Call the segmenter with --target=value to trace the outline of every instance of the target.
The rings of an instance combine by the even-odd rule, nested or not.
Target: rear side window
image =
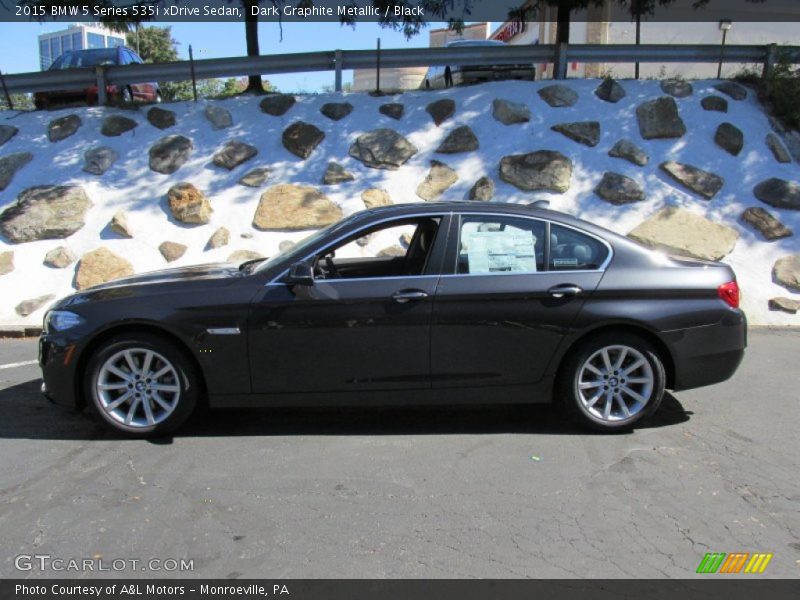
[[[609,250],[605,245],[596,239],[580,232],[555,224],[551,224],[550,247],[550,257],[549,270],[554,271],[585,270],[598,270],[608,256]]]
[[[544,270],[545,227],[544,222],[532,219],[500,216],[480,216],[466,216],[461,220],[457,272],[463,274],[531,273]]]

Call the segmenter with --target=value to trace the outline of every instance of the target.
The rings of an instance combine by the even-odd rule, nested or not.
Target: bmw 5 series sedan
[[[46,315],[39,348],[44,394],[55,403],[79,409],[87,407],[111,428],[136,436],[160,435],[179,427],[199,404],[224,407],[557,402],[584,426],[603,431],[628,429],[657,411],[665,389],[682,390],[721,382],[735,373],[746,347],[746,325],[734,272],[723,264],[668,257],[592,224],[546,208],[498,203],[439,203],[386,206],[358,213],[314,233],[290,249],[267,260],[169,269],[102,284],[62,299]]]

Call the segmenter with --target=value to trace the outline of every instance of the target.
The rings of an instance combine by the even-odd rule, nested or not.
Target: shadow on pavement
[[[284,408],[213,410],[200,411],[176,433],[175,437],[272,436],[307,435],[426,435],[449,434],[494,434],[498,433],[576,435],[587,433],[567,420],[555,406],[543,404],[522,406],[491,405],[487,406],[410,407]],[[63,409],[50,403],[39,392],[40,382],[36,379],[0,390],[0,439],[85,440],[103,440],[122,439],[86,414]],[[658,413],[638,428],[664,427],[689,421],[690,415],[673,395],[666,393]],[[172,437],[150,440],[156,444],[170,444]]]

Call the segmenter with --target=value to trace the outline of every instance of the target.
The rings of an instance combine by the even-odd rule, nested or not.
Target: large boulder
[[[171,241],[166,241],[161,243],[158,247],[159,251],[167,262],[173,262],[181,258],[187,250],[187,246],[186,245]]]
[[[15,312],[22,317],[27,317],[55,299],[55,295],[51,294],[47,294],[20,302],[15,308]]]
[[[578,99],[577,93],[569,87],[559,84],[544,87],[537,91],[539,96],[552,107],[569,107],[574,105]]]
[[[118,210],[112,217],[111,221],[109,223],[109,228],[115,233],[125,238],[133,238],[133,232],[129,225],[127,218],[127,213],[123,210]]]
[[[149,163],[150,169],[156,172],[164,174],[171,174],[178,170],[188,159],[193,149],[193,144],[190,139],[180,135],[169,135],[158,140],[149,150]]]
[[[479,141],[469,126],[463,125],[453,130],[438,147],[436,152],[448,154],[472,151],[477,150],[479,146]]]
[[[747,96],[747,90],[738,84],[728,81],[714,85],[714,88],[735,100],[739,101],[744,100]]]
[[[660,86],[663,92],[668,94],[674,97],[681,98],[689,96],[693,94],[693,89],[690,83],[681,79],[669,79],[661,81]]]
[[[207,249],[214,249],[225,246],[229,243],[230,237],[230,231],[225,227],[219,227],[209,239],[206,245]]]
[[[104,119],[101,128],[101,134],[108,137],[117,137],[136,128],[139,124],[134,120],[121,115],[110,115]]]
[[[709,200],[713,198],[722,187],[724,183],[724,179],[717,175],[703,170],[693,166],[675,161],[666,161],[660,164],[660,168],[673,179],[692,191]]]
[[[0,125],[0,147],[12,138],[17,134],[19,130],[15,127],[6,125]]]
[[[645,151],[631,141],[626,139],[620,139],[608,152],[608,156],[622,158],[638,166],[645,166],[649,161],[649,156]]]
[[[530,108],[525,104],[503,99],[493,99],[493,117],[498,121],[505,125],[509,125],[526,122],[530,121],[531,115]]]
[[[662,209],[632,230],[627,236],[643,245],[677,255],[709,260],[717,261],[729,254],[733,249],[739,235],[735,229],[719,224],[685,209],[669,206]]]
[[[777,178],[771,178],[756,185],[753,191],[756,198],[765,203],[779,209],[800,210],[800,184]]]
[[[396,131],[386,128],[380,128],[361,135],[356,140],[350,147],[349,155],[361,161],[368,167],[383,169],[396,170],[418,152],[418,148]]]
[[[619,102],[626,94],[624,88],[616,81],[612,78],[606,78],[595,90],[595,95],[606,102],[615,103]]]
[[[254,260],[262,259],[267,258],[262,254],[252,250],[236,250],[230,254],[226,260],[231,263],[239,263],[247,261]]]
[[[95,175],[103,175],[118,159],[118,153],[110,147],[104,146],[89,149],[84,155],[84,162],[83,171]]]
[[[765,142],[772,153],[776,161],[783,163],[792,163],[792,158],[788,151],[780,140],[777,135],[770,133],[766,137]]]
[[[302,159],[307,159],[318,145],[324,140],[325,134],[320,129],[313,125],[302,121],[297,121],[288,127],[282,134],[282,143],[287,150],[296,156]]]
[[[271,94],[262,99],[259,105],[262,112],[275,116],[283,116],[296,102],[294,95],[282,94]]]
[[[83,255],[78,264],[74,284],[76,290],[81,290],[110,281],[124,277],[132,276],[134,272],[132,265],[125,259],[115,254],[103,246]]]
[[[43,264],[52,268],[65,268],[75,262],[77,258],[71,250],[65,246],[59,246],[47,252],[43,261]]]
[[[481,176],[471,188],[468,196],[469,200],[480,201],[491,201],[494,194],[495,185],[493,180],[486,176]]]
[[[204,224],[209,222],[212,209],[210,202],[203,193],[190,183],[182,182],[171,187],[167,194],[168,205],[173,218],[182,223],[195,225],[198,224]]]
[[[701,102],[702,108],[707,111],[713,111],[727,113],[728,111],[728,103],[726,99],[716,95],[713,95],[702,98]]]
[[[393,204],[390,195],[384,190],[376,188],[366,189],[361,195],[361,198],[364,204],[367,209],[391,205]]]
[[[729,153],[734,156],[738,156],[742,149],[744,144],[744,136],[742,131],[734,125],[727,122],[723,122],[717,128],[714,139],[716,144]]]
[[[424,200],[429,201],[438,199],[448,188],[458,181],[458,175],[453,169],[443,163],[433,160],[429,172],[424,180],[418,186],[415,193]]]
[[[610,172],[605,172],[601,181],[595,189],[595,193],[601,198],[614,205],[623,205],[641,201],[645,199],[645,195],[644,191],[638,183],[633,179],[618,173]]]
[[[78,115],[73,114],[55,119],[50,122],[48,128],[48,139],[52,142],[57,142],[73,135],[78,129],[82,125],[82,121]]]
[[[792,236],[794,233],[779,220],[763,208],[759,207],[749,207],[742,214],[742,220],[752,226],[759,231],[766,240],[771,241]]]
[[[14,270],[14,264],[13,260],[14,256],[14,251],[5,251],[0,253],[0,276],[10,273]]]
[[[4,157],[0,158],[0,191],[4,190],[10,183],[17,171],[27,164],[33,159],[33,155],[28,152],[20,152],[8,155]]]
[[[426,110],[432,118],[435,124],[438,126],[447,119],[453,116],[456,108],[455,101],[451,99],[440,99],[427,105]]]
[[[567,191],[570,186],[573,167],[571,160],[559,152],[546,150],[542,150],[525,154],[504,156],[501,160],[499,173],[501,179],[525,191],[550,191],[562,193]]]
[[[637,107],[637,119],[641,136],[646,139],[681,138],[686,132],[686,127],[679,114],[676,102],[672,97],[664,96],[657,99],[644,103]]]
[[[353,181],[355,178],[353,174],[348,171],[342,166],[334,161],[330,161],[323,176],[323,184],[330,185]]]
[[[269,177],[271,170],[266,167],[259,167],[252,169],[239,179],[238,184],[249,187],[259,187],[263,185]]]
[[[774,264],[772,273],[774,281],[792,291],[800,292],[800,254],[795,254],[787,255],[777,260]]]
[[[258,154],[258,150],[254,146],[238,141],[227,141],[214,155],[212,160],[213,164],[224,169],[231,170],[250,159]]]
[[[600,138],[600,123],[596,121],[585,121],[583,122],[561,123],[551,126],[551,130],[561,133],[567,137],[579,143],[592,147],[596,146],[599,142]]]
[[[0,231],[10,242],[19,243],[45,239],[55,239],[68,237],[83,227],[87,213],[92,204],[84,189],[79,186],[64,186],[44,185],[27,188],[19,195],[16,203],[8,207],[0,216]]]
[[[176,112],[158,107],[153,107],[148,110],[146,117],[150,124],[159,129],[163,130],[173,126],[176,124]]]
[[[800,301],[785,297],[777,297],[769,299],[768,306],[769,310],[786,312],[792,314],[796,314],[800,308]]]
[[[346,102],[342,103],[326,103],[320,108],[320,112],[325,116],[332,120],[337,121],[343,119],[351,113],[353,109],[353,105],[349,103]]]
[[[211,104],[207,104],[204,110],[204,115],[210,123],[213,130],[218,130],[225,129],[233,125],[233,119],[231,114],[227,109]]]
[[[254,216],[253,226],[261,230],[296,230],[315,229],[327,226],[340,220],[343,215],[342,210],[317,189],[312,187],[290,184],[281,184],[269,188],[262,194]]]
[[[404,105],[401,103],[388,103],[380,106],[379,111],[380,113],[389,117],[393,119],[397,120],[401,119],[404,113]]]

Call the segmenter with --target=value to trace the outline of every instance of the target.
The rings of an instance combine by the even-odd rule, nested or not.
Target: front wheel
[[[192,413],[197,403],[200,389],[200,379],[193,364],[180,349],[166,339],[147,334],[140,334],[111,339],[94,352],[85,372],[85,392],[91,407],[104,423],[113,429],[134,437],[152,437],[166,434],[180,426]]]
[[[666,377],[663,365],[657,353],[650,343],[636,335],[621,332],[604,334],[581,344],[570,355],[561,372],[557,387],[557,394],[572,417],[582,425],[596,431],[614,431],[625,430],[653,414],[658,409],[663,397]]]

